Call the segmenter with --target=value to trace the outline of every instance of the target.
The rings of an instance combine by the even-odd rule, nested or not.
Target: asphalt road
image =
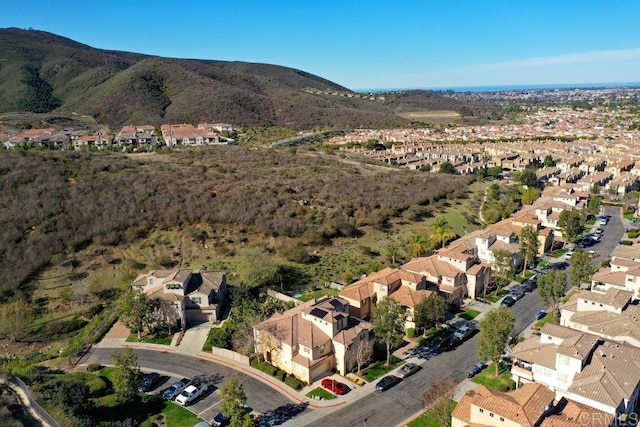
[[[444,378],[450,378],[457,382],[464,380],[471,369],[480,359],[477,352],[478,333],[454,350],[437,355],[428,355],[424,368],[394,387],[384,392],[376,392],[359,400],[354,404],[331,413],[314,423],[309,425],[317,427],[329,425],[340,426],[350,426],[385,427],[400,423],[409,416],[422,409],[422,395],[434,381]],[[516,318],[515,332],[519,334],[535,320],[535,315],[542,307],[536,292],[526,294],[511,308]]]
[[[159,393],[173,382],[185,377],[190,378],[197,376],[201,377],[210,385],[208,394],[187,408],[207,420],[211,420],[219,411],[220,396],[218,390],[231,378],[236,378],[242,383],[248,399],[248,406],[261,414],[266,414],[279,408],[283,409],[294,402],[275,390],[250,376],[226,366],[205,360],[173,353],[165,353],[157,351],[140,349],[135,351],[138,355],[138,364],[144,372],[156,371],[166,376],[165,381],[154,389],[152,393]],[[111,354],[117,349],[107,348],[96,348],[92,353],[92,357],[98,357],[97,363],[108,365],[113,364]]]

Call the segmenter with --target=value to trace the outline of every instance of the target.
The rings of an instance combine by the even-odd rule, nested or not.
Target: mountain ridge
[[[147,123],[155,125],[172,122],[218,121],[248,127],[281,125],[297,129],[363,127],[393,127],[410,125],[410,121],[399,117],[397,113],[415,109],[442,109],[442,105],[465,116],[499,115],[497,107],[461,102],[429,91],[407,91],[405,95],[394,95],[391,100],[370,100],[345,87],[305,71],[278,65],[233,61],[170,58],[122,51],[98,49],[42,30],[0,29],[0,113],[22,111],[45,113],[90,115],[100,123],[116,126],[134,123]]]

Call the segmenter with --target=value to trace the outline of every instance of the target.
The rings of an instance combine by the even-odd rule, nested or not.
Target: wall
[[[212,354],[218,356],[227,358],[246,365],[250,365],[250,358],[246,356],[240,354],[227,349],[212,347]]]
[[[302,303],[302,301],[296,299],[289,296],[273,290],[271,289],[267,289],[267,295],[275,298],[282,301],[287,302],[292,302],[296,305],[298,305]]]

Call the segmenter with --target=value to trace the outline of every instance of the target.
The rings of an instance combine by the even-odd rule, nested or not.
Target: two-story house
[[[225,272],[196,271],[185,269],[177,270],[153,270],[148,273],[138,276],[132,285],[133,288],[145,293],[150,300],[158,299],[169,303],[175,308],[180,320],[180,327],[185,328],[190,324],[210,321],[215,322],[220,320],[228,297]]]
[[[357,366],[357,356],[359,352],[369,352],[373,349],[374,339],[369,323],[349,315],[349,304],[345,299],[334,297],[325,297],[321,299],[314,299],[282,313],[276,314],[254,327],[255,349],[268,362],[307,383],[311,383],[334,369],[343,376]]]

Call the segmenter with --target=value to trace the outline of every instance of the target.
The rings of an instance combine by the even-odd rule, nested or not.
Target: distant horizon
[[[564,83],[542,84],[516,84],[494,85],[461,86],[443,87],[425,87],[367,88],[351,89],[357,93],[373,93],[399,91],[419,90],[436,91],[442,92],[447,91],[452,91],[457,93],[468,92],[490,92],[513,91],[538,90],[573,89],[600,89],[623,88],[631,88],[640,87],[640,81],[636,82],[610,82],[588,83]]]

